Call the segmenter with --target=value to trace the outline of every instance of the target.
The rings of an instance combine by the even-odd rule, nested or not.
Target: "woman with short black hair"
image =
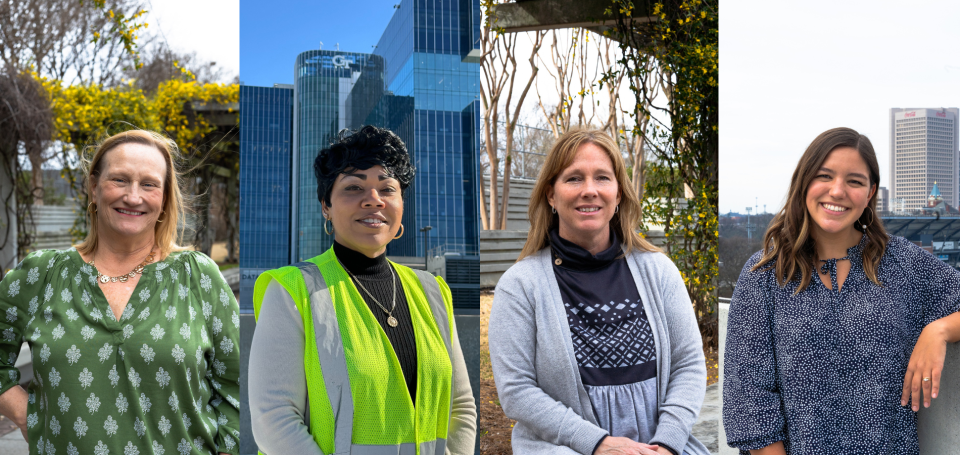
[[[385,255],[387,243],[402,236],[403,191],[411,185],[415,170],[403,142],[389,130],[366,126],[355,132],[342,131],[336,143],[320,151],[314,165],[326,233],[334,235],[334,245],[325,253],[301,263],[263,273],[258,279],[253,293],[258,322],[250,352],[250,404],[253,432],[260,450],[267,454],[331,454],[363,449],[365,453],[415,453],[417,446],[420,454],[473,454],[477,413],[454,321],[450,291],[443,279],[390,262]]]

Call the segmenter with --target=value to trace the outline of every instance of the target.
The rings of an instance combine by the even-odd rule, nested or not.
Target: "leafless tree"
[[[82,83],[113,86],[122,82],[125,68],[132,68],[132,58],[124,49],[122,43],[110,31],[113,23],[91,3],[74,0],[0,0],[0,68],[11,74],[35,72],[40,76],[70,84]],[[42,140],[22,144],[31,165],[31,183],[34,203],[43,204],[43,185],[42,167],[54,154],[49,152],[49,137]],[[116,13],[129,14],[142,8],[137,0],[107,0],[107,9]]]
[[[560,101],[557,105],[550,108],[539,91],[539,84],[536,88],[539,106],[551,129],[556,139],[564,132],[570,129],[571,123],[571,111],[574,91],[572,87],[574,78],[575,68],[576,45],[583,33],[583,29],[573,29],[569,47],[562,45],[568,41],[559,39],[558,34],[567,32],[554,30],[550,30],[551,42],[548,50],[550,61],[544,66],[545,72],[554,80],[554,90]],[[544,62],[544,58],[540,58],[540,62]]]
[[[719,242],[719,258],[721,265],[719,273],[718,296],[723,297],[731,297],[736,283],[743,267],[752,255],[761,249],[762,245],[762,239],[754,238],[750,239],[743,237],[720,237]]]
[[[38,149],[51,137],[53,125],[53,118],[43,87],[31,75],[8,68],[0,69],[0,167],[3,171],[0,175],[0,202],[3,212],[0,220],[0,250],[15,246],[7,244],[14,225],[19,228],[16,235],[17,251],[23,252],[32,242],[30,231],[21,227],[27,222],[32,222],[28,204],[21,203],[35,196],[36,187],[25,181],[19,158],[25,151]],[[0,273],[13,265],[14,264],[0,264]],[[34,169],[34,174],[40,171],[38,165]]]
[[[121,82],[125,67],[132,67],[132,57],[126,53],[120,40],[111,32],[112,22],[89,1],[81,2],[74,0],[0,0],[0,60],[4,66],[20,71],[30,68],[42,76],[59,80],[69,84],[88,83],[112,86]],[[121,14],[131,15],[143,7],[138,0],[107,0],[106,9]]]
[[[481,35],[481,100],[483,108],[483,140],[491,172],[489,198],[489,213],[485,210],[481,210],[481,217],[484,229],[506,229],[507,217],[507,208],[510,186],[514,132],[522,111],[522,106],[531,87],[535,82],[538,68],[535,62],[546,32],[532,32],[526,35],[510,34],[502,34],[497,31],[494,18],[486,21]],[[532,70],[528,79],[517,95],[515,88],[519,88],[517,78],[518,68],[516,47],[519,39],[527,39],[528,35],[532,41],[532,50],[527,60]],[[501,193],[497,172],[500,167],[498,123],[502,113],[505,125],[503,143],[503,180]],[[486,207],[485,197],[481,191],[481,206]]]
[[[752,215],[748,218],[723,216],[719,217],[719,259],[720,263],[718,293],[719,297],[731,297],[735,284],[744,265],[751,256],[762,249],[763,236],[774,215],[769,212],[756,215]]]
[[[134,80],[137,87],[149,95],[154,94],[161,83],[174,79],[183,78],[190,78],[180,69],[182,68],[191,73],[199,83],[209,83],[224,82],[229,77],[225,68],[214,62],[203,61],[197,57],[195,52],[187,53],[179,53],[171,49],[165,42],[155,40],[152,44],[144,48],[142,55],[144,65],[139,70],[129,69],[125,72],[127,77]]]

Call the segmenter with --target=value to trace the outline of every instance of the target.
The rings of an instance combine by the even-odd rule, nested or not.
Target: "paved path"
[[[719,382],[707,387],[705,399],[698,421],[694,426],[692,431],[693,435],[707,447],[711,454],[718,454],[718,432],[721,409],[719,390]]]
[[[24,440],[19,430],[16,430],[0,437],[0,454],[7,455],[29,455],[29,449],[27,444]]]

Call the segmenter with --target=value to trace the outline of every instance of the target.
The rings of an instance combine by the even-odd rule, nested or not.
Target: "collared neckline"
[[[552,228],[549,233],[553,260],[555,265],[565,269],[583,271],[600,269],[608,266],[623,255],[621,242],[612,226],[610,228],[611,246],[595,255],[576,244],[561,237],[557,228]],[[556,264],[558,259],[561,264]]]
[[[335,256],[339,260],[343,267],[355,276],[361,276],[368,279],[392,278],[392,273],[390,270],[390,266],[385,253],[373,258],[368,257],[335,241],[333,247]]]

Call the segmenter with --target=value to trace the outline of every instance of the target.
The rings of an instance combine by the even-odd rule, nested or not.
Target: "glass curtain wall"
[[[291,194],[290,190],[293,88],[240,86],[240,176],[241,214],[240,220],[241,306],[243,312],[252,312],[252,302],[253,286],[257,277],[263,270],[290,265],[290,254],[289,235],[291,223]]]
[[[476,131],[470,131],[476,123],[476,101],[479,96],[479,65],[468,56],[478,45],[473,37],[477,34],[479,2],[467,0],[403,0],[374,51],[384,58],[388,96],[413,98],[413,113],[409,134],[411,138],[404,137],[418,168],[415,184],[416,225],[418,229],[431,225],[426,245],[417,231],[417,252],[433,249],[476,255],[478,250],[476,193],[477,189],[476,158],[477,142]]]

